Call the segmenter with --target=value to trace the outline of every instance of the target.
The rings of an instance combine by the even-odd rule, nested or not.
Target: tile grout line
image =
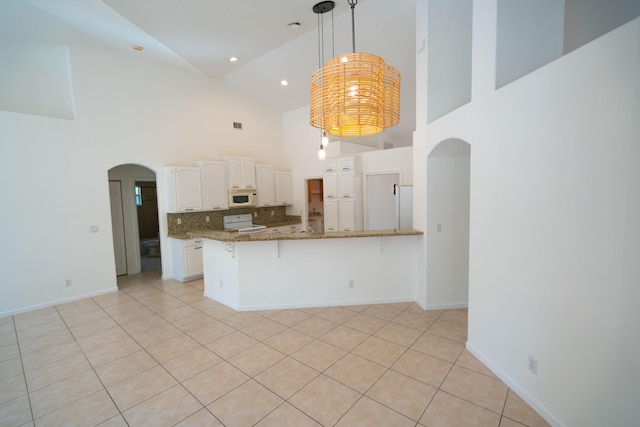
[[[25,389],[31,415],[31,421],[35,424],[35,420],[33,412],[33,407],[31,401],[31,396],[29,390],[29,385],[27,381],[26,375],[26,371],[24,366],[24,362],[22,356],[22,350],[20,345],[20,341],[18,335],[18,329],[16,323],[15,316],[12,316],[12,321],[14,329],[14,333],[16,337],[16,344],[18,348],[18,356],[20,360],[21,370],[22,368],[22,373],[25,384]]]

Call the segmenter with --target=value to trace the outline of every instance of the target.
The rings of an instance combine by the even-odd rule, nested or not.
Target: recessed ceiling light
[[[280,82],[282,86],[286,86],[288,85],[288,81],[286,80],[281,80],[281,82]]]
[[[141,51],[144,50],[144,47],[139,45],[132,45],[132,49],[137,51]]]
[[[232,56],[234,57],[230,57],[229,60],[230,62],[234,62],[238,61],[238,57]]]
[[[298,28],[302,25],[301,24],[300,22],[292,22],[287,25],[287,28],[294,29]]]

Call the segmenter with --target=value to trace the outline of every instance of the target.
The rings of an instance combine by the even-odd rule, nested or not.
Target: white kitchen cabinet
[[[255,166],[256,185],[258,200],[258,206],[270,206],[275,204],[275,188],[274,171],[273,166],[269,165],[257,164]]]
[[[335,172],[337,169],[337,163],[336,159],[327,159],[322,162],[322,172]]]
[[[336,172],[324,172],[323,175],[323,197],[325,201],[338,198],[338,180]]]
[[[172,272],[173,278],[183,282],[196,279],[203,277],[203,264],[202,239],[180,239],[170,238],[169,241],[171,246],[172,258]]]
[[[224,210],[229,208],[228,204],[227,163],[222,161],[197,161],[196,163],[200,168],[203,210]]]
[[[200,167],[183,167],[171,166],[165,168],[165,174],[167,193],[167,212],[174,213],[197,211],[202,210],[201,184],[200,171]]]
[[[255,164],[253,159],[248,157],[232,156],[222,156],[222,159],[227,162],[228,181],[227,183],[229,188],[244,188],[255,189],[256,185]]]
[[[326,232],[339,231],[354,231],[362,229],[362,210],[361,179],[358,173],[357,163],[358,157],[353,156],[333,159],[323,163],[324,228]]]
[[[325,200],[324,205],[324,232],[347,231],[352,231],[359,230],[359,222],[357,219],[358,205],[358,200],[354,198],[346,198],[348,199],[332,200]]]
[[[293,224],[274,227],[268,227],[266,231],[267,233],[272,234],[287,234],[287,233],[291,234],[300,232],[302,229],[302,224],[300,223],[298,224]]]
[[[324,232],[334,232],[339,231],[338,199],[329,199],[331,200],[324,199]]]
[[[292,205],[293,203],[292,173],[288,171],[275,171],[274,175],[275,185],[275,203],[278,205]]]
[[[350,197],[356,197],[356,188],[355,184],[356,180],[355,174],[353,170],[348,170],[346,171],[340,171],[335,173],[337,182],[337,194],[339,199]]]
[[[349,156],[347,157],[342,157],[331,159],[327,159],[323,161],[322,166],[322,172],[328,172],[341,171],[352,170],[358,172],[358,158],[355,156]]]
[[[338,202],[338,231],[356,231],[356,206],[357,200],[354,198],[348,198],[346,199],[340,199]]]
[[[343,157],[335,159],[336,163],[336,170],[341,171],[351,170],[354,171],[356,170],[356,159],[355,155],[350,157]]]

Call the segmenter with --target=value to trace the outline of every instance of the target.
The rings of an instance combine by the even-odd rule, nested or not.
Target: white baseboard
[[[561,423],[557,418],[535,399],[526,392],[520,386],[515,380],[505,373],[496,365],[468,341],[465,348],[488,368],[501,380],[550,424],[557,427],[566,427],[565,424]]]
[[[94,292],[83,294],[61,299],[46,302],[34,305],[23,307],[17,309],[11,310],[4,312],[0,312],[0,318],[4,317],[23,313],[35,310],[66,303],[109,293],[117,291],[119,287],[115,287],[106,289]]]
[[[427,310],[440,310],[453,309],[468,308],[468,301],[463,301],[459,302],[440,304],[427,304],[426,309]]]

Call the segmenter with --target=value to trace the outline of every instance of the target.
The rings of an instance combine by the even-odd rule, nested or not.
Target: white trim
[[[519,386],[515,380],[505,373],[495,364],[477,349],[477,348],[467,340],[466,345],[466,349],[489,369],[504,383],[511,389],[549,423],[554,426],[559,427],[566,427],[566,425],[559,420],[543,406],[538,401],[534,399]]]
[[[72,297],[65,298],[34,305],[20,308],[4,312],[0,312],[0,318],[4,317],[23,313],[53,306],[88,298],[105,294],[118,291],[119,289],[116,285],[116,287],[90,293],[77,295]]]
[[[461,301],[459,302],[450,303],[436,304],[427,304],[425,310],[440,310],[455,309],[468,308],[468,301]]]
[[[415,302],[414,300],[400,299],[378,300],[365,300],[353,302],[320,302],[312,304],[290,304],[282,305],[278,304],[274,305],[254,305],[241,307],[227,301],[205,292],[204,296],[227,306],[237,311],[249,311],[272,310],[295,309],[326,307],[345,307],[362,305],[383,304],[406,303],[411,303]]]

